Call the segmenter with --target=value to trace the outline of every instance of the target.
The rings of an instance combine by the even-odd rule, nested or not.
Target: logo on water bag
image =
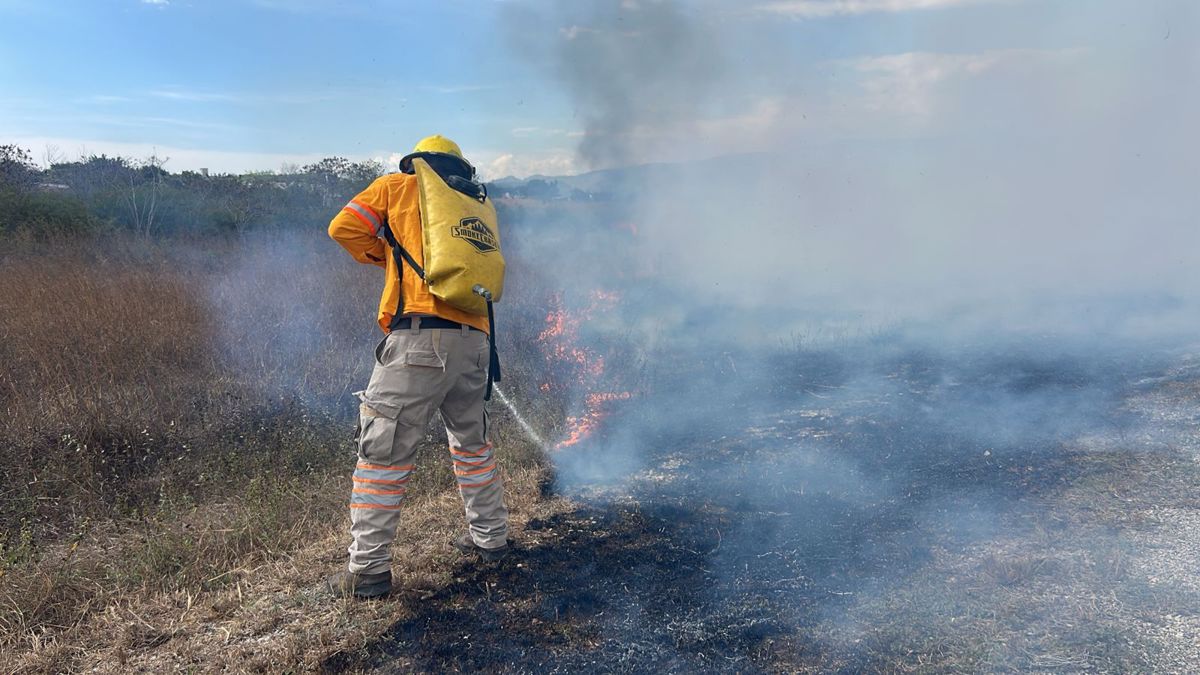
[[[481,219],[474,217],[462,219],[459,224],[452,226],[452,235],[457,238],[464,239],[481,253],[493,252],[498,250],[498,242],[496,236],[492,231]]]

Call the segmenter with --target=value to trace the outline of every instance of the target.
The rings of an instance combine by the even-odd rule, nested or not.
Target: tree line
[[[147,235],[186,233],[242,233],[257,228],[312,226],[329,220],[334,210],[386,171],[382,164],[373,161],[353,162],[336,156],[309,165],[272,172],[209,175],[195,171],[168,172],[165,158],[153,156],[141,160],[95,154],[72,161],[57,161],[43,167],[34,162],[28,150],[15,145],[0,145],[0,232],[67,233],[116,229]]]

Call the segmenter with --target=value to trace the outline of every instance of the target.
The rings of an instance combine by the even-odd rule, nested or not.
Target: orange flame
[[[567,436],[554,447],[559,449],[575,445],[592,434],[609,414],[609,402],[630,399],[634,395],[630,392],[594,391],[600,387],[606,372],[605,357],[589,347],[579,345],[579,331],[584,321],[592,319],[599,312],[610,311],[619,304],[620,296],[616,291],[598,289],[590,293],[588,306],[576,315],[563,309],[561,296],[554,298],[545,319],[546,325],[537,339],[550,361],[570,364],[575,384],[589,393],[584,396],[584,411],[579,415],[566,417]],[[539,385],[542,392],[549,392],[554,388],[549,381]]]
[[[543,342],[550,339],[563,336],[567,330],[567,316],[564,310],[560,308],[549,312],[546,317],[546,328],[539,335],[537,340]]]
[[[603,408],[603,404],[612,401],[630,399],[634,395],[630,392],[601,392],[588,394],[585,400],[585,406],[586,412],[579,417],[567,417],[567,424],[570,431],[567,437],[556,445],[554,449],[561,449],[575,445],[592,434],[609,413]]]

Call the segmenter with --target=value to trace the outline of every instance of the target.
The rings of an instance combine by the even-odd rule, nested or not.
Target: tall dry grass
[[[129,237],[0,243],[0,461],[6,469],[0,475],[0,651],[19,655],[51,642],[72,645],[87,617],[149,594],[198,594],[217,589],[235,577],[230,571],[267,563],[344,527],[347,474],[353,456],[353,391],[366,385],[379,332],[373,320],[381,281],[378,268],[357,265],[322,234],[269,233],[257,238],[149,240]],[[418,472],[412,493],[415,501],[453,488],[448,462],[439,461]],[[519,437],[501,437],[498,444],[512,469],[539,471],[541,457]],[[513,320],[505,344],[531,349],[538,322]],[[535,356],[512,354],[524,366],[509,371],[509,381],[541,377]],[[540,317],[544,309],[535,302],[510,306],[511,316]],[[435,429],[428,442],[440,448]]]

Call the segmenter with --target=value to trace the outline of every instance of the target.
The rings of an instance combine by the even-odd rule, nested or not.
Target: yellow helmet
[[[458,144],[452,140],[440,135],[435,134],[421,139],[414,147],[412,152],[402,158],[399,163],[400,171],[407,173],[412,173],[411,162],[414,157],[423,156],[427,158],[431,156],[446,155],[456,158],[465,164],[469,172],[468,176],[474,175],[474,168],[465,158]]]
[[[465,158],[458,144],[451,140],[443,136],[435,134],[422,139],[416,144],[412,153],[433,152],[454,155],[461,159]]]

